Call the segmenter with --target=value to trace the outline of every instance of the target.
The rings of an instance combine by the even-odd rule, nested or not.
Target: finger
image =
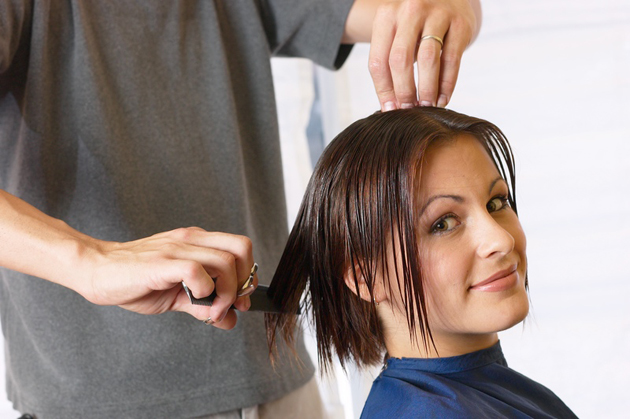
[[[213,304],[212,317],[220,321],[227,312],[227,310],[233,303],[238,310],[246,311],[251,305],[249,298],[242,297],[237,300],[237,293],[248,280],[254,264],[251,240],[244,236],[215,232],[208,232],[199,228],[193,227],[178,229],[170,232],[169,238],[178,242],[183,242],[193,247],[187,248],[183,246],[178,247],[182,251],[175,251],[172,257],[183,258],[192,258],[204,265],[212,277],[216,279],[215,283],[217,294]],[[258,278],[255,274],[253,281],[254,288],[258,283]],[[229,261],[228,266],[221,263],[221,258]],[[214,257],[219,256],[219,261]]]
[[[448,21],[439,18],[428,20],[423,30],[421,39],[417,54],[418,68],[418,98],[421,106],[436,106],[439,89],[440,65],[440,61],[442,49],[442,44],[437,40],[433,38],[427,38],[427,36],[434,36],[443,39],[448,27]]]
[[[213,323],[212,326],[222,329],[227,330],[234,328],[237,322],[237,316],[234,310],[229,310],[226,316],[221,321]]]
[[[245,290],[239,287],[239,292],[246,292],[243,296],[238,297],[234,305],[239,311],[247,311],[251,306],[251,300],[249,296],[258,285],[258,277],[255,272],[252,279],[252,287]],[[252,270],[253,272],[253,267]]]
[[[164,283],[151,288],[158,290],[178,287],[183,280],[193,296],[197,298],[202,298],[210,295],[215,290],[215,283],[204,265],[207,263],[208,257],[200,252],[195,252],[193,247],[189,246],[189,248],[171,252],[169,256],[173,259],[160,264],[159,274]],[[214,256],[215,260],[218,257]]]
[[[417,104],[416,88],[413,65],[416,60],[416,53],[419,34],[424,23],[424,19],[417,16],[425,16],[420,11],[408,10],[404,8],[399,11],[399,17],[398,28],[392,46],[389,59],[390,70],[392,75],[392,80],[398,105],[401,108],[411,108]]]
[[[190,304],[186,293],[182,291],[178,294],[176,299],[172,306],[171,310],[188,313],[200,321],[206,322],[207,325],[211,325],[218,328],[228,330],[233,328],[237,322],[237,317],[234,310],[229,310],[222,321],[215,321],[211,316],[211,311],[210,307]]]
[[[472,34],[470,30],[466,30],[460,25],[454,22],[449,29],[444,41],[444,45],[442,50],[440,72],[440,85],[437,106],[444,107],[449,103],[455,88],[459,72],[462,55],[472,39]]]
[[[233,305],[236,309],[242,312],[249,310],[251,306],[251,300],[249,296],[241,296],[243,297],[238,297]]]
[[[176,242],[164,246],[165,257],[172,259],[173,270],[177,267],[181,270],[177,273],[170,273],[168,277],[176,276],[177,282],[184,281],[195,297],[200,298],[206,297],[214,290],[216,294],[211,310],[210,316],[220,322],[236,299],[238,282],[236,270],[236,259],[232,253],[221,250],[184,243]]]
[[[254,264],[253,253],[253,246],[251,240],[246,236],[217,232],[209,232],[199,228],[193,227],[175,230],[174,229],[173,234],[176,239],[196,246],[215,249],[230,253],[234,257],[239,289],[249,277],[252,268]]]
[[[370,74],[372,78],[376,93],[378,97],[382,112],[393,110],[397,108],[397,103],[389,63],[390,53],[395,34],[396,9],[390,4],[386,4],[379,7],[374,18],[368,64]]]
[[[228,252],[234,256],[236,269],[237,287],[237,293],[248,280],[254,265],[252,242],[247,236],[234,235],[225,233],[209,232],[197,228],[193,228],[188,231],[178,233],[185,235],[182,239],[199,246],[217,249]],[[234,305],[239,311],[247,311],[251,305],[250,298],[245,296],[236,298]],[[258,277],[255,273],[253,280],[254,289],[258,284]]]
[[[237,284],[237,296],[236,301],[232,304],[240,311],[247,311],[252,304],[248,296],[238,297],[238,294],[249,279],[254,266],[253,253],[251,240],[244,236],[230,235],[223,233],[202,232],[195,236],[193,241],[198,245],[208,246],[228,252],[234,256],[235,260]],[[258,284],[258,275],[254,273],[252,283],[254,289]]]
[[[236,260],[233,254],[228,252],[209,248],[197,247],[199,249],[203,250],[203,253],[207,258],[203,265],[214,281],[216,296],[213,302],[210,312],[210,316],[217,322],[221,322],[227,314],[229,309],[236,300],[238,281],[236,267]]]
[[[238,319],[234,310],[230,309],[223,318],[223,319],[219,321],[215,320],[212,315],[202,320],[206,324],[204,325],[218,327],[216,328],[227,330],[232,329],[236,324]]]

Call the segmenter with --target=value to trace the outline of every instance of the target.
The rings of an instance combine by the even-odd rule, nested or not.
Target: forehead
[[[485,149],[480,140],[469,134],[462,134],[451,140],[434,143],[426,151],[422,165],[420,189],[422,196],[434,193],[439,190],[456,188],[463,189],[474,187],[478,184],[485,185],[498,177],[499,173],[492,159]]]

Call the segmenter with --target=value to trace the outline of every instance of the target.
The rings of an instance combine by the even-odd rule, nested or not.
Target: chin
[[[527,316],[529,312],[529,301],[527,293],[523,292],[516,295],[510,301],[506,301],[506,307],[502,307],[501,313],[497,317],[498,321],[494,328],[496,332],[506,330],[522,322]]]

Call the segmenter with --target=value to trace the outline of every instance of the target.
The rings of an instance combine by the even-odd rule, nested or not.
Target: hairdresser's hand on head
[[[463,52],[478,34],[481,24],[481,10],[479,0],[356,0],[347,19],[343,43],[350,43],[371,41],[369,68],[381,106],[382,111],[418,106],[446,106],[450,100],[456,84]],[[418,62],[417,81],[416,85],[414,66],[414,61]],[[428,36],[436,37],[443,41],[443,45],[434,38],[421,39]]]
[[[217,327],[229,329],[235,326],[237,319],[231,305],[242,311],[248,310],[251,304],[249,296],[237,297],[237,290],[247,281],[254,263],[251,242],[247,237],[223,233],[208,232],[199,228],[184,228],[154,235],[150,237],[129,242],[113,242],[98,240],[77,231],[62,221],[49,216],[22,200],[0,189],[0,236],[7,245],[0,247],[0,266],[42,278],[74,290],[90,302],[100,305],[114,305],[143,314],[158,314],[170,311],[186,312],[201,320],[213,319]],[[196,298],[208,297],[216,288],[217,296],[212,307],[192,305],[181,285],[183,280]],[[257,275],[253,283],[257,286]]]

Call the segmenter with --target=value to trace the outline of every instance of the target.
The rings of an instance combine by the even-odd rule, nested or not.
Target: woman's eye
[[[507,197],[496,197],[489,201],[487,205],[486,205],[488,212],[494,212],[502,209],[507,206],[508,206],[508,202]]]
[[[459,223],[455,216],[447,216],[440,219],[433,224],[432,229],[432,233],[442,233],[447,232],[455,228]]]

